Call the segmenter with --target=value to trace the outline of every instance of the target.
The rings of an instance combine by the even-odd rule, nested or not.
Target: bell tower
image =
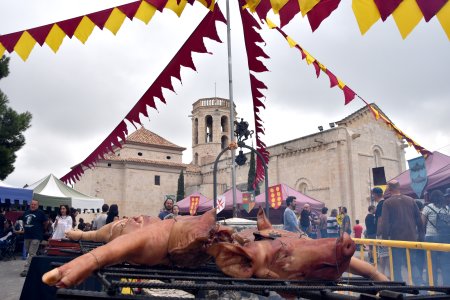
[[[218,154],[229,145],[230,140],[230,102],[228,99],[213,97],[215,98],[203,98],[198,100],[193,104],[192,117],[192,146],[193,164],[200,166],[206,164],[214,162]],[[228,152],[223,155],[231,155]]]

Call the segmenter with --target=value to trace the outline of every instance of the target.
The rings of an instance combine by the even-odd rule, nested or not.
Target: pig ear
[[[258,230],[261,230],[272,229],[273,226],[272,225],[268,218],[266,216],[264,210],[260,206],[257,216],[257,226]]]
[[[202,215],[201,215],[200,219],[203,221],[210,222],[215,222],[216,220],[216,208],[212,208],[212,209],[206,212]]]
[[[254,271],[253,268],[252,258],[242,246],[229,243],[217,243],[208,248],[207,253],[214,257],[217,265],[224,273],[232,277],[239,278],[248,278],[252,276]]]

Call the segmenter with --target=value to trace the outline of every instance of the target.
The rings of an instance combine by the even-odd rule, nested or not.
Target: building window
[[[228,147],[228,137],[224,135],[223,137],[222,135],[221,142],[221,148],[222,150]]]
[[[159,175],[155,175],[155,178],[154,179],[155,185],[160,185],[160,176]]]
[[[299,192],[306,195],[307,193],[308,188],[307,184],[303,182],[303,184],[302,182],[299,186]]]
[[[196,118],[194,122],[194,145],[197,145],[198,143],[198,119]]]
[[[107,166],[110,167],[111,167],[111,163],[108,163]]]
[[[170,160],[171,158],[171,156],[166,156],[166,159]]]
[[[212,116],[209,115],[205,117],[205,143],[211,143],[213,140],[213,120]]]
[[[144,154],[142,152],[138,152],[138,156],[142,156]]]
[[[228,132],[228,120],[227,116],[222,116],[221,119],[221,131],[224,132]]]
[[[374,151],[374,159],[375,167],[380,167],[381,165],[381,155],[380,150],[376,149]]]
[[[199,157],[198,153],[195,153],[194,158],[194,164],[197,165],[199,164]]]

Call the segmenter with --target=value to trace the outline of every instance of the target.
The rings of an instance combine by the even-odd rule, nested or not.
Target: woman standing
[[[68,205],[61,205],[58,214],[54,223],[53,224],[53,232],[52,239],[61,239],[65,237],[65,232],[72,229],[72,222],[73,224],[72,218],[69,214],[70,210]]]

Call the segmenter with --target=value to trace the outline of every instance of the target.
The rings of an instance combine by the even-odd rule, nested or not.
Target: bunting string
[[[266,43],[261,36],[256,30],[257,29],[262,30],[259,24],[251,14],[245,8],[240,10],[241,18],[243,26],[244,38],[248,64],[251,90],[255,125],[255,134],[257,150],[263,157],[266,164],[269,162],[269,153],[266,149],[266,146],[262,139],[264,132],[263,122],[259,114],[261,109],[265,109],[264,103],[262,102],[265,97],[261,90],[267,89],[266,85],[256,77],[253,73],[260,73],[269,71],[259,58],[263,58],[268,59],[269,57],[257,43]],[[257,155],[256,162],[256,174],[253,186],[255,186],[265,178],[264,166],[260,158]],[[245,3],[241,1],[240,3],[242,7]]]
[[[62,182],[68,183],[78,181],[86,168],[93,168],[100,158],[104,159],[106,154],[114,151],[115,147],[121,147],[128,133],[126,120],[130,122],[134,125],[141,124],[140,115],[148,116],[147,106],[156,110],[155,98],[158,98],[161,102],[166,103],[162,90],[164,88],[174,92],[174,89],[171,81],[172,77],[181,81],[180,71],[182,66],[195,70],[196,68],[192,58],[192,53],[209,53],[204,43],[204,38],[208,38],[217,42],[222,43],[217,33],[216,26],[216,22],[227,22],[218,6],[215,6],[213,10],[209,12],[196,28],[190,36],[161,73],[125,117],[108,136],[89,156],[61,178]]]
[[[180,17],[187,3],[192,5],[195,1],[179,0],[141,0],[103,10],[69,19],[33,28],[4,35],[0,35],[0,58],[7,50],[9,53],[16,52],[22,60],[26,61],[35,45],[38,44],[42,47],[45,43],[53,52],[57,52],[66,36],[72,39],[73,35],[81,42],[85,44],[96,26],[99,30],[107,29],[116,35],[126,18],[130,19],[131,21],[135,18],[140,20],[146,24],[150,22],[156,11],[162,12],[164,8],[172,11]],[[197,0],[210,9],[214,9],[214,0]]]
[[[424,18],[427,24],[435,15],[448,38],[450,41],[450,1],[445,0],[352,0],[352,9],[362,36],[380,19],[384,22],[388,17],[392,16],[399,31],[404,40],[419,23]],[[260,19],[265,20],[269,11],[279,15],[280,19],[280,27],[282,28],[292,20],[295,16],[299,14],[303,17],[307,17],[312,31],[317,30],[324,20],[328,18],[339,6],[341,0],[246,0],[245,8],[249,8],[252,13],[257,13]]]
[[[330,83],[330,88],[337,86],[343,91],[346,105],[352,101],[356,96],[371,110],[376,120],[381,119],[388,127],[394,131],[400,140],[404,139],[407,141],[408,145],[414,147],[417,152],[424,156],[428,156],[431,152],[421,146],[402,131],[373,105],[370,104],[355,92],[329,70],[326,66],[321,63],[302,47],[290,37],[280,28],[273,23],[270,19],[266,18],[266,24],[271,29],[276,29],[285,39],[291,48],[296,48],[301,52],[302,60],[305,60],[308,65],[313,65],[315,69],[316,75],[318,78],[321,72],[325,73],[329,77]]]
[[[141,0],[58,22],[8,34],[0,35],[0,58],[7,50],[9,53],[16,52],[25,62],[37,43],[42,47],[45,43],[53,52],[57,52],[66,36],[71,39],[74,35],[84,45],[96,27],[102,30],[107,29],[116,35],[126,18],[132,20],[136,18],[148,24],[156,12],[170,9],[180,17],[187,3],[193,6],[194,0]],[[396,25],[404,40],[423,19],[428,23],[435,16],[450,41],[450,0],[352,0],[352,9],[362,36],[380,19],[384,22],[392,15]],[[261,20],[265,20],[270,10],[279,15],[281,28],[288,24],[296,15],[306,16],[313,32],[338,8],[341,0],[245,0],[244,8],[248,8],[252,12],[256,12]],[[215,0],[196,0],[208,8],[213,9]]]

